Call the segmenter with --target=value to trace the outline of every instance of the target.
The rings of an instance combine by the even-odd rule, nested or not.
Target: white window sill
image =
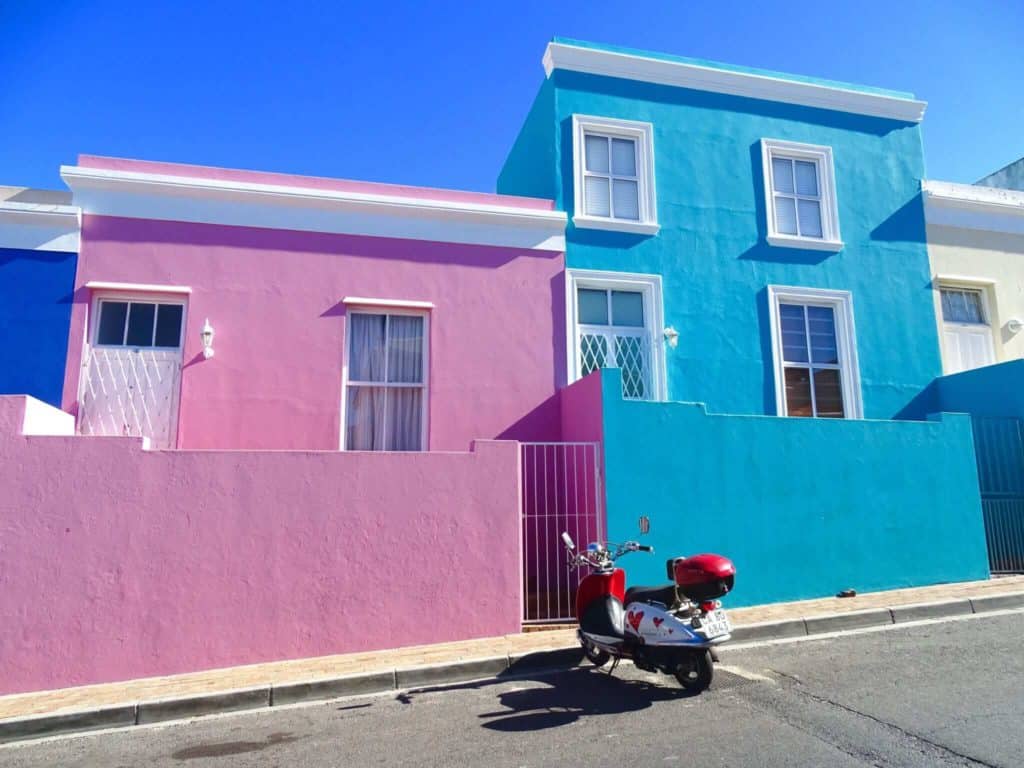
[[[769,245],[775,246],[833,252],[837,252],[844,247],[843,241],[836,241],[787,235],[768,235],[766,239]]]
[[[659,233],[660,227],[656,222],[647,222],[582,215],[575,215],[572,222],[579,229],[597,229],[647,235],[653,235]]]

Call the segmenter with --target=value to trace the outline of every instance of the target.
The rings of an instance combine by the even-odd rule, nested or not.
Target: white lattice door
[[[123,299],[119,298],[103,298],[97,302],[97,319],[83,368],[79,401],[79,432],[84,435],[133,436],[149,438],[153,447],[162,448],[175,447],[182,363],[181,347],[184,305],[180,302]]]

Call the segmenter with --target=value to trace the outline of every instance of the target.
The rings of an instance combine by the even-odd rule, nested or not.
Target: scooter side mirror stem
[[[572,539],[567,532],[563,532],[561,536],[562,540],[565,545],[570,551],[576,548]]]

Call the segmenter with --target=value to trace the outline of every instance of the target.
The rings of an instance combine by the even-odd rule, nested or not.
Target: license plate
[[[731,632],[731,625],[724,610],[714,610],[701,619],[701,627],[699,630],[706,638],[711,639]]]

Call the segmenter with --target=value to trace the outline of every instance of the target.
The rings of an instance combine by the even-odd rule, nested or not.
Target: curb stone
[[[37,715],[0,720],[0,744],[43,737],[175,720],[216,713],[259,709],[295,703],[330,700],[346,696],[387,692],[419,687],[429,688],[467,680],[492,679],[575,668],[582,662],[582,650],[575,646],[363,674],[173,698],[50,715]],[[891,625],[924,619],[948,617],[1024,607],[1024,591],[1014,593],[867,610],[848,613],[742,625],[733,630],[733,640],[739,642],[791,638],[875,626]]]

